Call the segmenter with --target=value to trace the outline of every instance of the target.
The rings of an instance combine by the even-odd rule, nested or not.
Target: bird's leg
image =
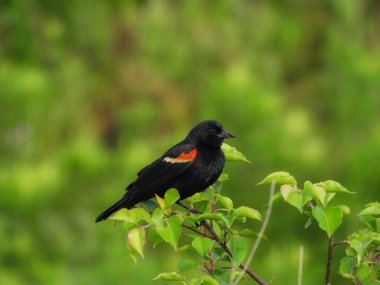
[[[190,213],[195,214],[199,214],[200,212],[194,207],[192,205],[189,207],[180,201],[177,201],[176,204],[184,208],[190,212]],[[195,222],[195,228],[197,228],[201,226],[202,225],[197,222]]]
[[[199,214],[200,212],[194,207],[192,205],[189,207],[181,202],[182,201],[177,201],[176,204],[184,208],[190,212],[194,214]]]

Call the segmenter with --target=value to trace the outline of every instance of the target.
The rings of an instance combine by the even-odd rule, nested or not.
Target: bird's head
[[[220,147],[224,139],[229,138],[235,138],[235,136],[224,129],[220,123],[214,120],[207,120],[201,122],[191,130],[186,139],[197,145],[202,145],[209,146]]]

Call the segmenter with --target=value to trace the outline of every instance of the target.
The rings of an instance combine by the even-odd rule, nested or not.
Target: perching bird
[[[99,222],[106,219],[121,208],[131,208],[138,203],[153,198],[156,194],[162,198],[166,191],[171,188],[177,189],[181,200],[191,196],[196,193],[203,191],[217,180],[221,173],[225,163],[225,157],[221,147],[224,139],[229,138],[235,138],[235,136],[225,130],[219,122],[212,120],[207,120],[201,122],[191,130],[185,139],[168,150],[165,154],[155,161],[138,172],[136,180],[127,186],[125,195],[117,202],[97,217],[95,222]]]

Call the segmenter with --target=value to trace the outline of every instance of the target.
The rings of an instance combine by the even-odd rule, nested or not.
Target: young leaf
[[[234,210],[232,214],[238,217],[246,217],[248,218],[257,220],[262,221],[262,217],[260,213],[256,210],[245,206],[242,206]]]
[[[358,216],[369,215],[380,215],[380,203],[369,203],[371,204],[367,204],[365,209],[362,210],[358,215]]]
[[[156,194],[155,195],[155,196],[159,205],[162,210],[165,210],[166,206],[165,200]]]
[[[200,285],[220,285],[220,283],[216,280],[210,276],[209,275],[205,275],[201,280],[201,281]]]
[[[287,199],[290,193],[295,192],[297,188],[293,185],[289,185],[285,184],[280,187],[280,192],[286,202],[287,200]]]
[[[320,186],[313,184],[309,181],[306,181],[304,184],[304,189],[312,194],[313,197],[323,205],[325,206],[325,201],[326,193],[325,189]]]
[[[158,233],[155,227],[151,226],[149,229],[148,234],[148,238],[153,244],[153,248],[157,246],[159,243],[163,242],[163,240],[161,236]]]
[[[228,174],[224,173],[223,173],[219,176],[218,180],[219,182],[223,182],[228,180],[229,178]]]
[[[145,209],[141,208],[134,208],[130,210],[128,210],[124,208],[122,208],[110,217],[110,219],[127,222],[138,224],[141,220],[144,220],[150,223],[152,221],[149,214]]]
[[[342,258],[340,262],[339,273],[345,278],[347,278],[353,280],[355,279],[354,273],[355,263],[355,258],[351,256],[347,256],[343,258]]]
[[[317,183],[317,185],[318,185],[325,189],[326,192],[338,192],[351,193],[355,193],[349,191],[339,183],[333,180],[328,180],[321,182]]]
[[[342,210],[338,207],[328,207],[324,208],[324,209],[318,206],[317,206],[312,209],[312,214],[317,221],[318,223],[320,228],[326,232],[329,238],[331,237],[331,236],[339,226],[342,222],[343,216]]]
[[[116,212],[111,216],[110,215],[109,219],[120,221],[133,222],[135,221],[131,221],[130,217],[129,216],[129,212],[126,208],[122,208]]]
[[[234,147],[231,146],[225,143],[223,143],[222,146],[222,151],[223,151],[225,155],[226,161],[241,161],[251,163],[245,156]]]
[[[247,246],[243,239],[238,237],[232,237],[229,243],[229,247],[230,247],[234,263],[239,265],[239,264],[243,262],[244,259],[247,254],[247,250],[248,250]]]
[[[180,196],[177,190],[173,188],[171,189],[169,189],[165,194],[164,198],[166,206],[172,206],[173,204],[179,200]]]
[[[358,278],[361,282],[369,281],[369,280],[373,275],[374,274],[372,270],[371,269],[368,264],[362,263],[360,266],[357,274]]]
[[[342,211],[343,214],[348,215],[350,214],[350,208],[348,206],[344,205],[341,205],[339,206]]]
[[[325,201],[324,202],[324,206],[328,206],[326,205],[335,197],[336,193],[334,192],[328,192],[330,193],[326,193]]]
[[[164,215],[161,209],[159,208],[157,208],[153,211],[152,218],[153,223],[159,227],[161,227],[163,222],[163,219]]]
[[[225,208],[229,211],[233,208],[233,202],[229,197],[223,196],[219,194],[215,194],[215,196],[218,202]]]
[[[177,250],[178,243],[181,232],[182,231],[181,222],[180,218],[176,216],[170,216],[166,221],[166,225],[162,227],[157,227],[157,231],[159,235],[163,238],[163,240],[173,246],[174,249]]]
[[[296,207],[302,214],[304,206],[307,202],[311,201],[312,197],[310,193],[305,191],[302,191],[298,189],[296,189],[296,190],[290,193],[287,199],[287,202],[295,207]]]
[[[309,227],[312,223],[312,221],[311,217],[309,217],[304,226],[305,229]]]
[[[208,252],[211,248],[213,244],[213,241],[207,238],[201,237],[197,237],[192,241],[192,245],[193,247],[197,252],[197,253],[203,257],[207,257],[208,253]]]
[[[143,228],[134,228],[130,230],[128,234],[128,242],[133,249],[143,257],[144,257],[143,252],[143,247],[145,243],[145,232]]]
[[[236,233],[241,237],[243,237],[257,239],[259,237],[259,233],[253,231],[249,229],[244,229]],[[268,239],[263,234],[262,238],[263,240],[268,241]]]
[[[157,280],[174,281],[185,281],[186,278],[183,276],[175,272],[169,272],[167,273],[161,273],[154,278],[153,279],[153,280]]]
[[[282,171],[277,171],[279,172],[274,172],[270,174],[266,177],[260,182],[259,181],[258,185],[263,184],[271,184],[274,179],[275,181],[275,183],[278,184],[285,184],[296,185],[297,183],[294,177],[289,174],[289,173]]]

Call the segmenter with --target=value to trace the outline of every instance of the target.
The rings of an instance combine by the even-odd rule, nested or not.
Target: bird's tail
[[[126,200],[124,196],[122,199],[117,202],[113,205],[98,216],[95,221],[97,223],[107,219],[110,216],[115,212],[124,207],[126,207]]]

